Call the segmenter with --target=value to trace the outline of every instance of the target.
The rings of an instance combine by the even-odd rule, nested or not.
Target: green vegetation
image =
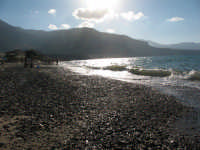
[[[130,72],[137,75],[149,76],[160,77],[164,77],[172,75],[171,74],[171,72],[170,71],[158,70],[144,70],[134,69],[130,69],[129,72]]]
[[[102,69],[106,70],[118,71],[122,71],[127,70],[126,66],[112,65],[113,66],[109,66]]]

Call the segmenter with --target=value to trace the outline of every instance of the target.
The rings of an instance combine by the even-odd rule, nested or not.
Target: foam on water
[[[156,57],[145,57],[123,58],[97,59],[87,60],[83,60],[63,62],[62,66],[70,69],[75,72],[85,75],[97,75],[118,80],[140,84],[143,84],[147,86],[153,87],[157,89],[163,93],[175,96],[182,102],[187,105],[195,107],[200,108],[200,56],[158,56]],[[130,72],[133,68],[138,70],[142,70],[142,72]]]

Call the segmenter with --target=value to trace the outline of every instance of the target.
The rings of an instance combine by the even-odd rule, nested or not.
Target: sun
[[[119,4],[119,0],[86,0],[87,7],[90,9],[113,9],[117,8]]]

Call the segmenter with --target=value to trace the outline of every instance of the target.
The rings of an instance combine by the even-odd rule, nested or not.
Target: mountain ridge
[[[16,49],[20,49],[24,50],[33,49],[37,50],[47,55],[68,56],[80,58],[91,58],[114,57],[123,57],[144,56],[167,55],[173,55],[185,53],[190,53],[185,51],[178,51],[170,49],[162,48],[162,49],[149,46],[148,42],[139,40],[133,39],[125,35],[109,34],[104,32],[100,32],[94,29],[88,28],[75,28],[67,30],[46,31],[40,30],[28,30],[17,27],[12,26],[0,20],[0,51],[6,51]]]
[[[200,42],[184,42],[172,44],[161,44],[156,42],[148,41],[149,45],[157,48],[168,48],[175,49],[190,50],[200,50]]]

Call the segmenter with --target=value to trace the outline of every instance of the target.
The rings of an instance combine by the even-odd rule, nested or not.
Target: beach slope
[[[195,128],[191,129],[187,132],[179,129],[182,125],[177,126],[177,122],[184,118],[192,118],[188,114],[193,114],[197,113],[191,108],[182,105],[173,97],[160,94],[159,92],[150,88],[139,85],[104,78],[96,76],[84,76],[73,73],[67,69],[52,65],[50,66],[41,66],[40,68],[24,69],[22,65],[8,65],[1,67],[0,78],[0,136],[0,149],[38,149],[42,150],[65,149],[155,149],[200,149],[200,138],[199,134]]]

